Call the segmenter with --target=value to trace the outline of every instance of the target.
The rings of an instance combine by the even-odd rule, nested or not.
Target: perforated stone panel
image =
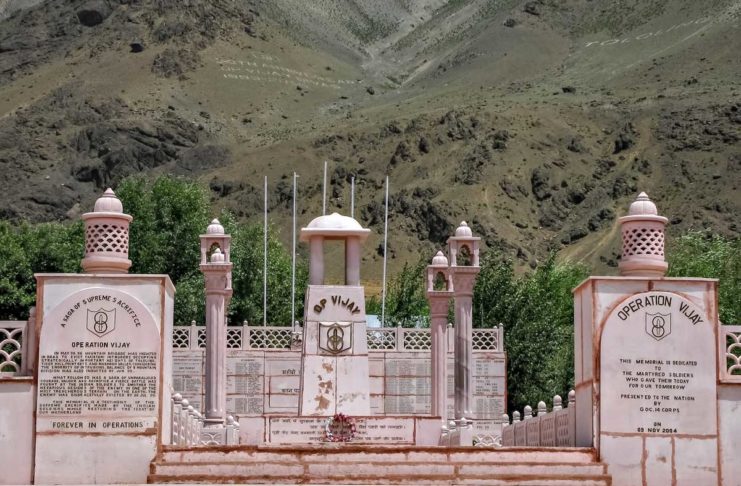
[[[0,328],[0,372],[5,372],[16,373],[20,371],[21,358],[22,350],[23,328]]]
[[[384,329],[366,329],[368,350],[394,350],[396,347],[396,329],[392,328],[388,328]]]
[[[190,329],[189,327],[174,327],[172,337],[173,348],[178,349],[189,349],[190,345],[189,333]]]
[[[111,223],[96,223],[86,225],[86,253],[115,253],[124,256],[128,256],[128,248],[129,240],[128,229],[123,226]]]
[[[472,346],[473,350],[499,350],[498,333],[496,330],[474,330],[472,336]]]
[[[242,345],[242,328],[227,328],[227,334],[226,338],[227,342],[227,349],[241,349]]]
[[[292,329],[289,327],[284,329],[277,329],[265,328],[267,329],[253,328],[250,329],[250,349],[290,349],[292,340]]]
[[[623,229],[622,233],[623,245],[623,258],[631,256],[655,256],[664,258],[664,234],[663,230],[654,228],[634,227],[628,227]]]
[[[403,346],[405,350],[429,350],[431,347],[431,333],[427,330],[420,331],[408,330],[404,330],[404,335]]]

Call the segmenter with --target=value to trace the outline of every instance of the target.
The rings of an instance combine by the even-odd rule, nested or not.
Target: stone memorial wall
[[[251,417],[266,414],[297,415],[298,409],[301,363],[301,352],[295,349],[230,349],[227,354],[227,411],[234,416]],[[430,411],[430,366],[429,341],[413,342],[407,339],[407,346],[423,349],[398,351],[395,341],[392,349],[377,349],[369,351],[369,364],[371,411],[373,415],[428,415]],[[474,353],[474,419],[496,420],[505,412],[506,372],[504,352],[494,349],[476,349]],[[197,347],[193,349],[181,339],[179,344],[188,348],[173,349],[173,387],[196,408],[202,407],[204,390],[204,350]],[[448,414],[453,415],[453,354],[451,346],[448,358]],[[489,339],[489,332],[498,333],[498,328],[481,334],[484,338],[477,341],[480,348],[493,348],[500,342]],[[236,339],[232,336],[232,345],[249,345],[250,341],[257,346],[271,345],[260,339]],[[290,341],[279,341],[273,345],[289,347]],[[378,331],[369,331],[369,347],[373,346],[372,334]],[[199,326],[192,332],[197,344]],[[188,329],[180,327],[176,331]],[[421,333],[429,335],[426,330]]]

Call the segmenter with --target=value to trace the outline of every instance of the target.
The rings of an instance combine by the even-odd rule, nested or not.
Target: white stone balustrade
[[[291,326],[253,326],[245,324],[241,326],[227,326],[227,349],[257,350],[272,349],[281,350],[300,349],[300,341],[297,348],[295,332]],[[430,351],[431,343],[430,329],[391,327],[366,329],[369,352],[396,351]],[[190,326],[175,326],[173,332],[173,349],[204,349],[206,345],[205,336],[205,327],[196,325],[194,321]],[[504,328],[500,325],[496,327],[483,329],[473,329],[473,353],[480,352],[502,351],[504,343]],[[448,349],[452,350],[453,334],[448,328]]]
[[[511,425],[507,414],[503,415],[502,446],[507,447],[516,446],[539,447],[575,447],[575,393],[572,389],[568,396],[568,407],[563,409],[561,396],[556,395],[553,399],[553,408],[549,413],[544,402],[539,402],[535,416],[530,406],[525,407],[522,422],[518,411],[514,411]]]

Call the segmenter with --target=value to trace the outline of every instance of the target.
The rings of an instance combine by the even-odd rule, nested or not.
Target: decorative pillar
[[[620,218],[622,241],[622,253],[618,268],[621,276],[632,276],[657,278],[664,277],[669,266],[664,258],[665,229],[668,219],[658,215],[656,206],[649,198],[645,192],[641,192],[637,198],[630,206],[628,215]]]
[[[201,244],[201,260],[200,269],[205,278],[206,304],[205,410],[205,428],[224,428],[226,421],[226,382],[227,378],[226,363],[226,311],[232,294],[231,277],[232,266],[227,257],[230,252],[230,236],[224,233],[224,228],[215,218],[207,229],[206,234],[200,236]],[[217,440],[213,432],[209,430],[208,439],[213,442],[226,443],[226,434],[223,434],[223,440]],[[207,255],[211,252],[210,259]]]
[[[450,270],[453,278],[455,315],[455,346],[454,350],[455,360],[455,417],[457,421],[465,423],[472,415],[472,365],[472,306],[473,288],[479,271],[478,260],[480,238],[473,236],[471,230],[464,220],[456,230],[455,235],[448,239],[451,261]]]
[[[443,421],[447,421],[447,352],[448,348],[447,341],[447,322],[449,302],[453,295],[453,284],[448,264],[448,258],[439,250],[432,260],[432,264],[427,267],[427,297],[430,305],[431,351],[431,415],[442,417]]]
[[[112,189],[108,188],[104,193],[95,203],[93,212],[82,214],[85,227],[85,254],[81,262],[84,273],[116,274],[127,273],[132,263],[128,258],[129,236],[129,225],[133,218],[129,214],[124,214],[122,204]]]
[[[309,285],[323,285],[324,281],[324,237],[317,235],[313,235],[309,238],[310,242],[310,254],[309,277]]]
[[[360,286],[360,253],[361,245],[359,237],[351,236],[345,240],[345,285],[352,286]]]

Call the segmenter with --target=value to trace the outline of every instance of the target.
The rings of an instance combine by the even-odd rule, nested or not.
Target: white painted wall
[[[33,469],[33,426],[35,387],[32,377],[10,377],[0,379],[0,456],[4,465],[0,477],[0,484],[31,484]]]

